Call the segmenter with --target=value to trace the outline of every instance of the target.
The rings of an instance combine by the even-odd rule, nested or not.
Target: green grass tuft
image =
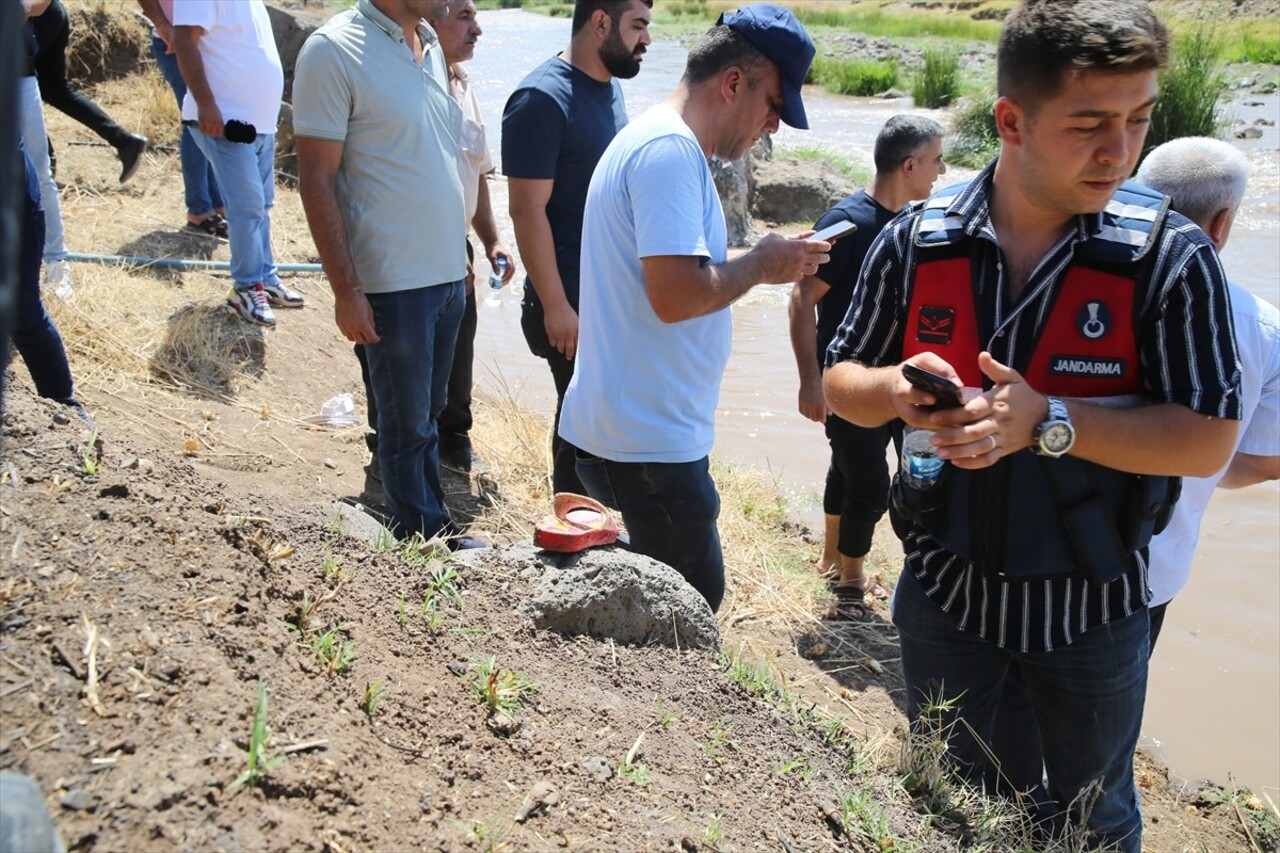
[[[933,109],[947,106],[958,97],[960,90],[960,66],[958,54],[948,49],[935,49],[931,48],[925,51],[924,64],[916,73],[913,79],[911,93],[916,106]]]

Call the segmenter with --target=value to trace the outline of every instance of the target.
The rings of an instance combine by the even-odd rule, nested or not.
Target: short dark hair
[[[755,76],[756,70],[771,61],[747,39],[727,25],[716,25],[704,34],[689,51],[682,82],[693,85],[705,82],[731,66],[739,66],[750,78]]]
[[[1006,18],[997,49],[997,94],[1012,98],[1033,112],[1039,103],[1058,94],[1068,72],[1093,71],[1124,74],[1161,69],[1168,63],[1169,35],[1150,7],[1148,0],[1024,0]]]
[[[604,10],[615,27],[624,13],[631,4],[631,0],[575,0],[575,5],[571,30],[571,35],[576,35],[587,23],[595,11]],[[652,8],[653,0],[642,0],[648,8]]]
[[[895,171],[908,157],[912,156],[922,147],[929,144],[935,139],[943,137],[945,133],[943,126],[935,120],[925,116],[903,114],[891,117],[877,135],[874,148],[874,160],[877,174],[884,175]]]

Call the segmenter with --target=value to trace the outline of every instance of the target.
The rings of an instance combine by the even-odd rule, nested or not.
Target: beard
[[[616,29],[613,29],[599,49],[599,57],[608,72],[614,77],[622,79],[632,79],[639,73],[641,65],[640,57],[645,51],[645,47],[638,44],[634,51],[627,48]]]

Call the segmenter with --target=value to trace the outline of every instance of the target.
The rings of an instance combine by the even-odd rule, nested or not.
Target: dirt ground
[[[350,535],[340,508],[363,500],[367,455],[359,428],[327,429],[304,422],[334,393],[361,395],[357,364],[332,324],[332,300],[321,277],[294,277],[308,307],[281,312],[274,332],[244,326],[220,306],[228,281],[211,274],[75,265],[76,296],[48,305],[65,337],[81,396],[98,422],[95,430],[34,394],[20,362],[6,376],[0,478],[0,766],[34,776],[70,850],[95,850],[873,850],[1020,849],[1017,816],[990,804],[941,813],[901,785],[902,719],[895,635],[881,604],[863,624],[823,620],[828,601],[809,566],[817,551],[761,477],[721,468],[730,591],[719,617],[726,655],[632,647],[535,631],[520,611],[532,584],[531,526],[547,505],[545,421],[496,398],[479,401],[474,442],[491,467],[486,476],[448,478],[451,504],[476,534],[504,546],[475,563],[434,560]],[[121,187],[116,160],[83,128],[49,110],[72,250],[227,259],[226,245],[182,232],[181,187],[170,98],[154,76],[133,76],[91,90],[115,117],[158,143],[135,179]],[[1158,851],[1275,849],[1251,816],[1264,805],[1171,784],[1162,768],[1140,757],[1148,849]],[[315,259],[295,191],[281,185],[273,222],[278,260],[304,262]],[[500,674],[521,674],[533,685],[507,716],[491,713],[471,685],[491,657]],[[268,701],[262,759],[283,758],[257,785],[233,783],[246,771],[259,683]],[[892,577],[896,543],[882,530],[874,561]]]

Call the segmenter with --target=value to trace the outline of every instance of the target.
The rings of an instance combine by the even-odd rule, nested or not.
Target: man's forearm
[[[1178,404],[1169,403],[1130,407],[1111,407],[1068,398],[1067,403],[1076,436],[1070,455],[1108,467],[1137,474],[1206,477],[1220,470],[1228,461],[1237,435],[1238,421],[1209,417]]]
[[[172,22],[164,14],[163,9],[158,0],[137,0],[140,6],[143,14],[152,24],[155,28],[159,29],[163,26],[170,26]]]
[[[334,293],[338,295],[360,289],[351,256],[347,232],[337,199],[336,186],[333,180],[316,174],[303,160],[299,163],[299,192],[306,218],[326,276]]]
[[[789,303],[789,330],[791,343],[801,384],[814,383],[821,379],[821,371],[816,356],[817,340],[814,305],[797,286]]]
[[[901,374],[900,367],[871,368],[854,361],[844,361],[827,368],[823,373],[823,386],[827,404],[833,413],[845,420],[863,427],[878,427],[896,418],[898,414],[893,405],[890,393]]]
[[[523,213],[513,213],[513,224],[519,253],[529,278],[542,304],[546,308],[569,304],[559,272],[554,249],[554,239],[550,225],[544,211]]]
[[[492,210],[487,176],[481,175],[479,181],[476,211],[472,219],[471,224],[477,236],[486,249],[499,241],[498,231]]]
[[[200,27],[192,26],[176,26],[174,30],[175,41],[174,45],[182,77],[196,104],[201,107],[216,106],[216,102],[208,82],[198,44],[202,31]]]
[[[1218,484],[1218,488],[1231,489],[1238,489],[1264,482],[1280,479],[1280,456],[1264,456],[1237,452],[1233,457],[1224,475]]]

